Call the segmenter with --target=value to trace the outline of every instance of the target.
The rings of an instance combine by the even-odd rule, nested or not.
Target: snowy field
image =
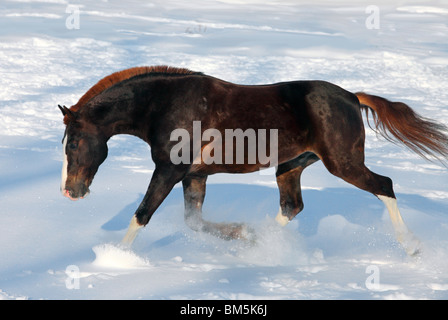
[[[75,202],[67,200],[59,191],[64,126],[58,104],[71,106],[97,81],[110,73],[133,66],[165,64],[199,71],[230,81],[245,84],[258,84],[292,80],[315,79],[327,80],[354,92],[363,91],[407,103],[419,113],[448,125],[448,2],[444,0],[416,1],[316,1],[206,0],[174,1],[1,0],[0,13],[0,299],[327,299],[448,299],[448,169],[439,163],[425,161],[404,148],[387,142],[367,128],[366,164],[375,172],[392,178],[403,217],[410,228],[423,243],[423,253],[418,257],[408,257],[396,242],[388,214],[379,199],[334,177],[319,162],[307,169],[302,177],[305,210],[283,229],[275,223],[279,197],[274,174],[218,175],[209,178],[204,214],[207,220],[246,222],[256,230],[257,242],[225,241],[191,231],[184,225],[182,188],[176,187],[137,238],[131,251],[117,246],[147,187],[154,167],[148,145],[134,137],[116,136],[109,142],[109,157],[96,175],[89,198]]]

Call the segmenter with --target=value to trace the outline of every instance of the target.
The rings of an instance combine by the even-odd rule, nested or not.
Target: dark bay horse
[[[372,172],[364,165],[364,151],[365,133],[361,112],[372,113],[376,130],[388,138],[401,142],[421,155],[444,159],[448,157],[448,139],[445,126],[419,116],[406,104],[363,93],[353,94],[333,84],[322,81],[298,81],[252,86],[234,84],[190,70],[163,66],[133,68],[114,73],[101,80],[83,95],[78,103],[69,108],[59,106],[64,116],[66,129],[63,141],[64,159],[61,190],[64,196],[74,200],[85,197],[98,168],[108,155],[107,140],[117,134],[129,134],[141,138],[150,145],[155,168],[147,192],[133,217],[123,243],[131,244],[140,228],[146,225],[155,211],[176,184],[182,181],[185,201],[185,222],[194,230],[207,232],[225,239],[249,238],[249,233],[246,225],[233,223],[213,223],[202,219],[202,205],[204,200],[207,176],[216,173],[244,173],[253,172],[267,166],[277,166],[276,177],[280,194],[280,208],[276,220],[284,226],[303,209],[300,180],[303,169],[321,159],[329,172],[359,188],[377,196],[387,207],[398,239],[408,253],[413,254],[419,250],[419,243],[405,225],[398,209],[391,179]],[[236,161],[238,148],[224,138],[230,130],[244,134],[243,139],[250,139],[249,133],[255,134],[259,145],[269,145],[271,154],[276,153],[275,161],[262,162],[260,157],[249,157],[250,146],[245,146],[240,161]],[[172,161],[180,152],[187,161]],[[267,131],[277,134],[261,137]],[[200,140],[192,138],[195,134],[201,136]]]

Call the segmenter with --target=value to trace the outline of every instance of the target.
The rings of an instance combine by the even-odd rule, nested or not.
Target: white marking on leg
[[[139,231],[143,226],[139,224],[135,215],[134,215],[130,222],[127,233],[126,234],[122,240],[122,244],[126,245],[127,246],[131,246],[137,235]]]
[[[282,210],[281,207],[280,207],[277,215],[275,219],[282,227],[286,226],[290,221],[289,218],[282,214]]]
[[[381,195],[377,195],[380,200],[384,203],[388,210],[391,220],[394,229],[398,240],[403,246],[408,254],[412,255],[418,253],[420,245],[420,241],[415,237],[405,224],[403,220],[397,205],[397,199]]]
[[[64,196],[66,195],[65,193],[65,189],[68,172],[68,162],[66,152],[67,138],[67,134],[64,138],[63,143],[63,163],[61,177],[61,191]]]
[[[396,199],[385,196],[383,196],[379,195],[378,198],[383,201],[389,212],[390,217],[394,228],[397,233],[405,233],[409,232],[406,225],[405,225],[398,208]]]

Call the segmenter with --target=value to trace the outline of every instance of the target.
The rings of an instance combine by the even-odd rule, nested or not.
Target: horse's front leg
[[[185,170],[180,169],[179,167],[167,166],[157,166],[153,174],[146,194],[131,220],[128,230],[122,241],[123,244],[130,246],[133,242],[138,233],[138,231],[148,223],[153,214],[175,185],[177,183],[182,180],[182,179],[185,174]]]
[[[204,226],[204,222],[202,218],[202,206],[204,201],[206,188],[206,184],[207,176],[187,176],[182,180],[184,197],[185,209],[184,216],[185,222],[192,230],[197,231],[202,231]]]
[[[207,221],[202,218],[202,207],[205,195],[206,187],[206,182],[207,176],[187,176],[182,181],[183,185],[185,205],[185,222],[192,230],[196,231],[205,232],[226,240],[238,239],[253,240],[254,238],[254,234],[252,230],[244,224],[238,223],[216,223]]]

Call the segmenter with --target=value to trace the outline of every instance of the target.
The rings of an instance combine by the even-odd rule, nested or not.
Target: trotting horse
[[[258,160],[248,161],[248,148],[244,148],[244,161],[227,163],[220,161],[209,162],[201,152],[209,148],[208,157],[213,156],[210,147],[216,152],[225,150],[223,141],[216,138],[202,139],[195,149],[193,139],[183,143],[191,161],[172,161],[173,148],[179,145],[179,141],[172,138],[172,133],[180,128],[190,136],[194,135],[193,123],[200,121],[200,135],[211,129],[224,135],[227,129],[246,131],[250,129],[276,130],[277,163],[276,178],[280,194],[280,209],[275,220],[284,226],[303,209],[300,180],[303,169],[321,159],[329,172],[359,188],[373,194],[383,201],[388,210],[398,240],[410,255],[419,251],[419,242],[406,227],[398,209],[391,179],[372,172],[364,164],[365,131],[361,111],[373,115],[375,129],[386,137],[401,142],[421,155],[444,159],[448,157],[448,139],[445,126],[419,116],[406,104],[363,93],[351,93],[333,84],[322,81],[296,81],[265,85],[238,85],[190,70],[163,66],[132,68],[114,73],[104,78],[86,92],[76,104],[69,108],[60,106],[66,127],[63,143],[64,156],[61,191],[63,195],[73,200],[85,197],[97,170],[108,155],[107,141],[116,134],[129,134],[141,138],[150,145],[155,168],[147,192],[131,221],[123,242],[131,245],[139,229],[147,224],[155,211],[176,184],[182,181],[185,204],[185,221],[193,230],[207,232],[225,239],[248,238],[248,230],[245,225],[234,223],[213,223],[202,219],[202,205],[204,200],[207,176],[216,173],[245,173],[257,171],[266,165]],[[263,142],[270,144],[270,136]]]

